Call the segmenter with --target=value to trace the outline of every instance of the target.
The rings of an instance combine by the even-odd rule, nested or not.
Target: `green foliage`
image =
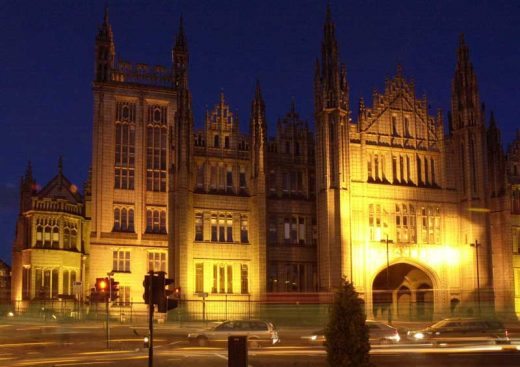
[[[335,367],[367,367],[372,366],[369,361],[369,353],[370,349],[368,329],[366,325],[366,316],[364,311],[363,302],[359,297],[352,284],[348,281],[344,279],[340,287],[336,293],[329,317],[329,321],[325,331],[328,366]]]

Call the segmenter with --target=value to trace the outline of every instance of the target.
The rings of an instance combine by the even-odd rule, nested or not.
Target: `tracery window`
[[[166,224],[166,209],[150,208],[146,212],[146,218],[147,224],[146,229],[146,233],[158,233],[163,234],[167,233]]]
[[[113,232],[135,232],[134,223],[134,212],[133,208],[123,207],[114,207],[114,221]]]
[[[146,183],[148,191],[153,191],[166,192],[166,175],[167,157],[166,153],[167,137],[167,106],[148,106],[147,136],[146,140],[147,158],[146,165],[147,179]]]
[[[115,161],[114,165],[115,179],[114,187],[117,189],[127,189],[134,190],[135,150],[135,124],[136,108],[134,103],[122,102],[116,102],[116,109],[115,134]]]

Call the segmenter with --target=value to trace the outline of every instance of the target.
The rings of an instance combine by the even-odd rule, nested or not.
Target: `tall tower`
[[[265,167],[266,161],[266,129],[265,104],[263,99],[259,82],[257,81],[254,98],[251,105],[250,127],[251,143],[251,220],[252,227],[257,229],[251,233],[252,244],[255,244],[255,256],[258,260],[255,265],[253,261],[252,266],[256,268],[254,273],[258,275],[258,283],[260,292],[265,292],[267,254],[266,243],[267,239],[266,218],[267,220]]]
[[[193,161],[193,119],[191,95],[188,84],[188,73],[189,55],[187,41],[184,31],[183,19],[181,16],[179,28],[172,54],[174,88],[177,94],[177,109],[173,133],[172,164],[170,168],[169,219],[169,250],[170,256],[169,273],[175,275],[176,285],[187,289],[187,277],[180,274],[187,275],[189,266],[188,261],[191,257],[192,246],[190,245],[193,238],[193,179],[191,174]]]
[[[316,176],[319,273],[320,289],[329,290],[338,285],[342,277],[351,278],[350,208],[349,177],[349,91],[346,75],[346,68],[344,64],[340,64],[338,47],[335,36],[335,25],[332,20],[330,10],[328,6],[323,34],[321,62],[317,61],[315,75],[316,160]]]
[[[449,131],[453,154],[453,168],[459,178],[456,182],[456,187],[459,194],[460,242],[468,245],[472,244],[475,254],[475,260],[474,265],[467,277],[475,280],[473,286],[491,290],[492,286],[491,238],[489,227],[489,213],[486,128],[484,122],[484,109],[480,100],[476,75],[469,57],[469,49],[465,42],[463,34],[459,41],[456,67],[452,83],[451,112],[450,118]],[[487,298],[483,291],[476,294],[482,294],[483,299]],[[475,271],[478,262],[479,270]]]

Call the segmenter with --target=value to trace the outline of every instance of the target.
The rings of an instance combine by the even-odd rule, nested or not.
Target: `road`
[[[144,326],[139,327],[115,324],[111,328],[111,337],[110,348],[106,349],[106,342],[103,324],[56,324],[8,323],[0,325],[0,366],[11,367],[34,366],[39,367],[78,366],[111,366],[138,367],[147,366],[148,353],[143,346],[143,337],[147,332]],[[514,344],[505,346],[485,345],[448,346],[435,348],[430,345],[408,345],[403,343],[387,346],[374,346],[371,351],[371,360],[376,367],[411,366],[473,367],[520,366],[520,340],[515,340]],[[222,347],[201,348],[188,345],[185,336],[185,331],[166,325],[158,325],[156,331],[154,367],[227,367],[227,350]],[[249,350],[249,367],[322,367],[326,367],[326,352],[323,347],[303,345],[295,333],[286,332],[281,345]]]

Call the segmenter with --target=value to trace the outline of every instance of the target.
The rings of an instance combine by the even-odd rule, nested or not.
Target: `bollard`
[[[248,357],[247,336],[228,336],[228,367],[248,367]]]

